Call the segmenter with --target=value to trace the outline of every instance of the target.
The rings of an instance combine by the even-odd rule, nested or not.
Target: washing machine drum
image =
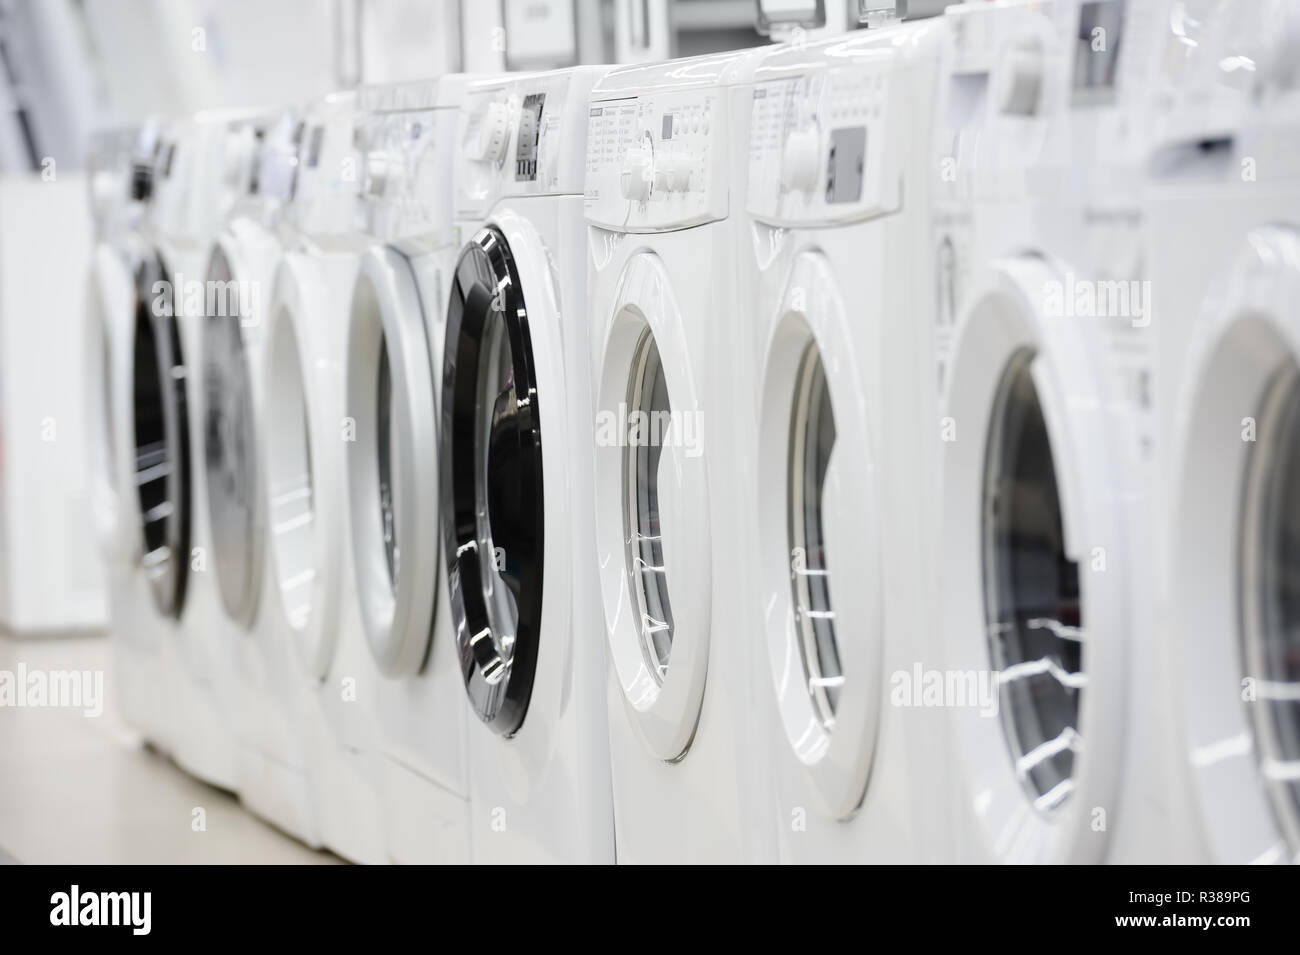
[[[262,566],[262,515],[255,413],[246,337],[240,314],[208,314],[203,325],[204,454],[214,562],[222,601],[228,615],[243,626],[251,626],[257,608]],[[231,283],[234,277],[231,262],[219,247],[213,254],[208,271],[209,282]]]
[[[133,410],[136,488],[139,498],[143,555],[142,562],[156,606],[162,615],[179,618],[184,604],[190,542],[189,436],[187,414],[186,373],[176,312],[179,300],[166,278],[168,273],[162,259],[152,256],[143,261],[136,274],[133,362]]]
[[[542,608],[544,514],[542,445],[537,384],[526,305],[512,254],[501,232],[487,227],[463,249],[456,266],[448,308],[442,382],[441,463],[442,521],[451,610],[467,693],[479,718],[507,737],[520,728],[529,703],[537,658]]]

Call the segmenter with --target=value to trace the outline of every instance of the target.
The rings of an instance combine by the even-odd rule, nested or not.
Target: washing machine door
[[[187,375],[176,312],[180,304],[170,284],[165,263],[156,254],[143,259],[136,274],[134,316],[133,383],[134,474],[139,504],[142,562],[158,612],[179,619],[184,607],[190,545],[190,442],[187,413]]]
[[[997,675],[999,719],[986,719],[978,706],[953,707],[964,774],[962,798],[980,819],[985,846],[1020,861],[1095,861],[1105,847],[1090,827],[1092,807],[1111,805],[1118,771],[1127,680],[1126,551],[1119,519],[1124,499],[1111,408],[1094,320],[1046,316],[1044,291],[1064,279],[1042,259],[1027,257],[996,262],[984,287],[976,291],[954,348],[946,417],[955,434],[943,445],[944,533],[940,548],[946,671]]]
[[[1300,592],[1296,568],[1300,558],[1300,366],[1300,231],[1281,226],[1257,228],[1248,236],[1205,304],[1199,331],[1190,336],[1187,389],[1180,397],[1172,483],[1174,494],[1168,576],[1178,711],[1187,736],[1184,757],[1196,782],[1194,793],[1212,854],[1224,862],[1275,862],[1300,860]]]
[[[347,400],[349,413],[358,423],[356,438],[348,447],[348,482],[358,595],[369,647],[382,673],[395,677],[420,671],[428,654],[436,607],[439,541],[438,518],[439,491],[435,393],[425,313],[411,260],[396,248],[374,247],[363,258],[352,302],[348,345]]]
[[[130,456],[127,450],[131,438],[130,357],[134,328],[135,277],[125,250],[106,244],[96,247],[88,291],[86,341],[87,398],[91,448],[91,502],[97,540],[102,552],[109,557],[123,556],[134,551],[138,536],[125,489],[130,485],[123,471]]]
[[[501,231],[491,227],[481,230],[462,251],[455,268],[449,300],[442,372],[441,445],[442,524],[452,618],[468,697],[476,714],[495,731],[508,736],[519,730],[529,705],[536,671],[542,610],[544,523],[543,452],[538,384],[527,304],[512,251]]]
[[[256,421],[248,327],[244,325],[254,317],[242,315],[237,291],[235,300],[221,303],[220,314],[207,314],[203,325],[204,455],[212,533],[213,557],[223,605],[230,618],[246,628],[253,625],[258,606],[263,564],[265,525],[258,434],[262,422]],[[207,274],[209,288],[239,288],[234,261],[223,242],[214,247]]]
[[[848,318],[831,268],[821,253],[804,252],[795,259],[780,303],[762,377],[758,448],[760,578],[768,663],[779,714],[789,745],[802,767],[812,796],[831,817],[849,818],[865,796],[883,693],[881,662],[884,636],[881,526],[878,501],[881,467],[866,397],[870,392],[857,367]]]
[[[712,582],[711,528],[703,424],[681,313],[665,267],[657,255],[645,251],[632,257],[624,268],[613,308],[597,391],[596,454],[597,556],[611,661],[624,694],[626,711],[648,750],[661,760],[677,760],[687,753],[699,719],[708,667]]]

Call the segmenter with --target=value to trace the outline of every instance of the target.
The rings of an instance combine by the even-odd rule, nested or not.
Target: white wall
[[[90,522],[85,381],[83,370],[84,311],[91,240],[84,176],[63,172],[51,183],[36,177],[0,178],[0,417],[0,607],[0,624],[20,634],[104,627],[107,618],[102,569]]]

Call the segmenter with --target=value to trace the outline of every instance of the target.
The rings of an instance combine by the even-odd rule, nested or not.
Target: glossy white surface
[[[937,468],[934,429],[936,397],[931,389],[934,261],[929,247],[934,131],[921,117],[934,117],[949,37],[942,20],[882,29],[769,54],[759,66],[751,95],[742,289],[747,298],[735,333],[745,357],[749,425],[742,444],[756,479],[746,501],[750,519],[744,540],[747,619],[764,636],[752,671],[772,774],[774,838],[782,861],[923,861],[937,859],[946,833],[942,802],[947,754],[940,713],[897,701],[898,675],[935,665],[933,540]],[[824,539],[818,554],[800,553],[791,533],[792,487],[793,415],[798,377],[808,348],[817,350],[834,419],[835,441],[827,461],[818,509]],[[800,615],[830,614],[840,680],[833,712],[818,702],[800,628],[792,583],[817,557],[829,607],[799,607]]]
[[[368,232],[377,241],[363,257],[351,304],[347,366],[348,412],[358,423],[357,440],[348,446],[348,490],[358,590],[369,650],[383,673],[377,691],[383,825],[389,858],[403,863],[455,863],[469,860],[466,733],[468,714],[446,600],[438,519],[438,417],[444,313],[455,259],[452,170],[459,143],[456,134],[465,77],[450,76],[439,81],[362,90],[361,134],[367,175],[362,190]],[[386,349],[391,377],[390,462],[392,528],[385,528],[380,506],[376,399],[381,348]],[[391,534],[397,554],[395,580],[388,564],[385,535]]]
[[[1161,757],[1161,808],[1176,839],[1169,855],[1181,863],[1294,862],[1298,846],[1269,795],[1265,769],[1270,755],[1257,713],[1272,692],[1287,693],[1289,685],[1267,687],[1268,679],[1243,639],[1249,628],[1264,628],[1248,609],[1263,575],[1244,562],[1251,544],[1248,478],[1282,453],[1267,397],[1300,355],[1294,304],[1300,277],[1300,174],[1295,143],[1300,140],[1300,92],[1293,69],[1280,69],[1271,51],[1294,45],[1294,9],[1263,3],[1247,11],[1217,7],[1185,25],[1186,36],[1162,33],[1161,70],[1153,77],[1152,160],[1143,200],[1144,243],[1152,287],[1159,290],[1151,326],[1155,351],[1154,432],[1157,438],[1149,523],[1157,536],[1156,653],[1161,661],[1161,715],[1169,727]],[[1247,76],[1228,68],[1243,56],[1258,64]]]
[[[607,697],[618,859],[622,862],[697,861],[725,862],[762,861],[774,857],[774,842],[753,689],[748,677],[753,639],[742,610],[740,556],[745,546],[742,484],[753,479],[741,460],[736,425],[750,412],[735,383],[739,236],[727,212],[740,206],[729,187],[744,176],[736,145],[748,125],[748,96],[740,113],[736,102],[757,56],[753,52],[620,69],[604,78],[592,93],[585,209],[588,228],[589,348],[597,419],[626,420],[636,341],[648,330],[655,337],[679,440],[662,440],[658,477],[660,538],[675,631],[661,683],[647,667],[643,644],[657,623],[633,595],[643,572],[625,545],[625,461],[632,434],[612,435],[597,443],[596,535],[609,665]],[[682,131],[697,150],[685,180],[690,191],[677,191],[676,167],[668,184],[655,165]],[[646,198],[627,199],[622,183],[629,176],[650,183]],[[629,146],[642,150],[641,159],[625,157]]]
[[[951,174],[943,177],[933,239],[940,258],[936,359],[943,400],[942,535],[939,546],[943,667],[958,670],[992,667],[987,554],[986,451],[997,389],[1016,356],[1025,357],[1048,435],[1059,507],[1062,556],[1077,568],[1079,625],[1062,631],[1081,643],[1079,672],[1056,677],[1081,688],[1075,722],[1052,741],[1074,753],[1070,774],[1045,793],[1034,792],[1027,773],[1051,747],[1021,754],[1012,749],[1006,714],[994,721],[966,708],[948,713],[953,745],[952,853],[956,859],[1043,862],[1165,859],[1167,829],[1159,771],[1168,726],[1160,715],[1157,660],[1151,652],[1150,582],[1139,436],[1143,429],[1142,382],[1150,380],[1149,342],[1134,315],[1084,315],[1053,305],[1053,289],[1073,299],[1076,285],[1104,288],[1140,279],[1137,173],[1142,123],[1132,98],[1144,88],[1140,72],[1158,59],[1149,40],[1155,5],[1129,4],[1119,25],[1118,60],[1107,61],[1086,41],[1080,3],[1064,2],[1051,7],[1003,4],[949,10],[956,43],[939,155]]]

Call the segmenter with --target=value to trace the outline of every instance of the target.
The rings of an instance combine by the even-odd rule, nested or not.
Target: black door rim
[[[456,263],[448,307],[442,376],[440,482],[442,524],[451,613],[466,692],[478,717],[498,734],[512,737],[522,725],[530,702],[536,668],[542,611],[544,523],[543,464],[537,381],[527,310],[513,256],[502,232],[492,227],[482,229],[463,249]],[[498,354],[508,348],[508,381],[488,408],[480,392],[486,359]],[[514,635],[502,631],[503,606],[514,624]]]

